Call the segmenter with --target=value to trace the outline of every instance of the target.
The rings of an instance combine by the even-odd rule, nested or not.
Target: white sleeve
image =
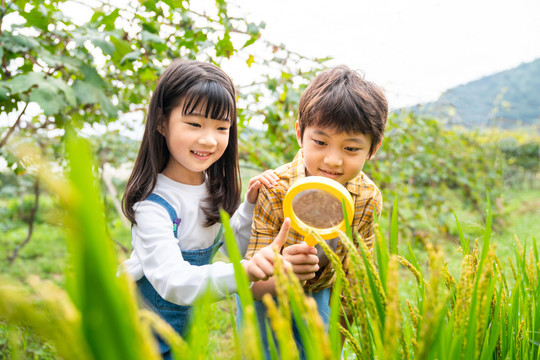
[[[173,303],[180,305],[191,305],[208,290],[215,298],[224,298],[227,294],[236,292],[237,287],[235,282],[233,265],[229,263],[217,262],[208,265],[198,266],[193,266],[183,259],[177,240],[173,234],[171,221],[167,212],[162,206],[149,201],[142,201],[135,210],[135,217],[137,224],[133,226],[133,244],[134,252],[142,265],[143,273],[161,297]]]
[[[246,198],[233,215],[230,220],[230,225],[233,230],[238,248],[242,257],[245,255],[250,240],[251,232],[251,228],[255,204],[250,204]],[[228,256],[227,250],[225,245],[220,248],[221,252]]]

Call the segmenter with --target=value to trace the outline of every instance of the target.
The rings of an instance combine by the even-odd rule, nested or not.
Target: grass
[[[17,282],[25,282],[28,275],[37,274],[63,286],[65,280],[62,275],[67,259],[67,252],[64,244],[65,238],[57,227],[40,222],[35,231],[34,238],[22,251],[18,259],[10,266],[2,262],[2,270]],[[496,251],[502,262],[509,258],[513,259],[514,266],[518,266],[515,243],[514,234],[525,244],[530,245],[532,236],[540,234],[540,225],[537,221],[539,213],[540,191],[513,191],[505,194],[505,201],[502,208],[502,222],[495,219],[492,243],[497,244]],[[209,317],[209,337],[205,344],[211,357],[218,359],[230,357],[236,350],[230,322],[230,312],[234,310],[234,306],[228,299],[209,305],[209,310],[214,316]],[[39,359],[52,359],[55,355],[51,349],[25,330],[15,331],[4,323],[0,327],[0,356],[10,356],[11,352],[7,350],[9,341],[16,335],[25,334],[22,338],[22,350],[29,356]],[[440,239],[431,238],[444,256],[437,261],[446,261],[451,272],[457,280],[463,255],[457,251],[458,237],[455,229],[449,229],[454,239],[445,236]],[[397,273],[400,279],[398,297],[411,299],[416,296],[416,280],[406,268],[396,266],[395,259],[389,256],[386,262],[390,273]],[[480,238],[485,230],[481,216],[477,214],[470,214],[456,206],[455,210],[461,220],[464,235],[470,238],[473,245],[475,238]],[[424,244],[402,238],[398,250],[399,254],[408,254],[409,243],[421,267],[427,276],[431,276],[429,264],[434,261],[433,255],[424,251]],[[16,227],[6,232],[2,255],[6,255],[8,249],[12,249],[26,234],[24,227]],[[129,230],[124,228],[119,221],[113,220],[109,222],[109,233],[123,246],[129,246]],[[410,329],[405,332],[409,342],[416,331],[419,342],[429,344],[436,340],[431,339],[417,330]],[[374,333],[373,351],[382,351],[377,343],[389,334]],[[517,320],[517,314],[509,314],[517,331],[522,328]],[[345,350],[345,358],[355,358],[353,349],[349,345]],[[409,310],[402,303],[401,314],[408,314]],[[117,252],[120,258],[125,255],[117,246]],[[510,339],[507,343],[516,345],[516,339]],[[495,291],[494,285],[487,285],[491,292]],[[387,227],[383,226],[383,232],[388,234]],[[516,355],[517,350],[513,349],[511,354]],[[436,303],[431,305],[436,311]],[[462,334],[471,338],[472,334]],[[464,349],[469,353],[474,350]],[[517,302],[519,297],[511,300]],[[90,221],[87,226],[93,226]],[[524,293],[522,301],[526,300]],[[412,321],[406,317],[405,321]],[[524,280],[514,279],[519,282]]]

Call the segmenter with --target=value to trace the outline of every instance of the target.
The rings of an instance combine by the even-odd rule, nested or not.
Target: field
[[[13,262],[2,260],[0,269],[7,279],[22,284],[28,284],[30,277],[37,275],[43,279],[51,280],[60,287],[65,287],[65,272],[68,260],[68,251],[66,247],[66,235],[58,225],[60,219],[54,197],[43,195],[37,216],[39,220],[34,228],[31,241],[20,250]],[[515,266],[516,238],[520,241],[523,247],[531,246],[533,237],[540,235],[540,190],[507,188],[497,197],[501,199],[496,205],[498,215],[493,218],[492,243],[503,267]],[[453,277],[457,279],[460,273],[460,265],[464,255],[460,250],[460,240],[454,221],[448,233],[438,237],[435,231],[428,231],[421,238],[418,234],[415,238],[408,236],[406,231],[400,232],[398,254],[408,254],[409,246],[415,252],[420,268],[428,274],[429,253],[425,251],[427,242],[442,251],[442,257]],[[230,314],[236,312],[234,300],[226,299],[209,305],[209,311],[214,315],[209,318],[207,347],[211,358],[228,360],[235,351],[234,334],[232,328]],[[55,359],[56,355],[52,347],[24,328],[15,328],[3,322],[0,328],[0,352],[9,359],[16,346],[21,353],[30,358],[41,359]],[[10,220],[20,208],[20,199],[4,200],[3,208],[6,213],[2,225],[4,235],[0,255],[3,260],[13,257],[13,252],[26,236],[28,229],[22,221],[17,224]],[[444,215],[453,219],[455,211],[463,232],[472,245],[475,239],[481,239],[485,229],[484,214],[479,214],[461,205],[458,197],[449,192],[446,197],[453,212]],[[107,221],[109,234],[116,244],[115,248],[119,261],[129,255],[130,244],[129,231],[116,216]],[[403,266],[399,271],[399,291],[401,299],[415,299],[416,278]],[[390,214],[387,209],[380,222],[380,226],[382,234],[389,234]],[[356,352],[347,343],[344,353],[345,358],[350,359],[356,358]],[[248,169],[244,169],[244,183],[255,171]],[[425,224],[425,229],[437,229],[437,221]],[[217,260],[228,261],[222,255],[218,255]],[[407,308],[402,308],[403,313],[407,314]]]

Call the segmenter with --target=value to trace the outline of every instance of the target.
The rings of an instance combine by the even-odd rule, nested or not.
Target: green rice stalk
[[[230,260],[233,265],[235,273],[235,278],[237,286],[237,293],[244,312],[243,324],[241,328],[243,352],[251,357],[262,354],[262,345],[261,336],[259,332],[258,322],[254,308],[254,302],[250,287],[248,278],[243,267],[240,263],[242,259],[235,240],[233,231],[230,226],[228,214],[222,210],[220,212],[221,219],[224,229],[224,237],[228,255]]]
[[[329,339],[326,333],[324,323],[319,314],[316,302],[312,297],[305,295],[304,290],[298,279],[294,274],[286,273],[283,268],[283,263],[280,259],[276,259],[275,265],[280,278],[276,281],[284,281],[287,286],[288,297],[297,328],[303,342],[306,355],[309,359],[332,359],[332,350]]]
[[[380,323],[384,325],[385,309],[387,300],[382,283],[371,257],[370,251],[362,240],[358,242],[360,253],[364,262],[364,263],[372,295],[376,305]],[[347,239],[342,236],[340,236],[342,243],[346,248],[349,255],[353,254],[358,251],[351,240]]]
[[[419,317],[418,309],[413,306],[408,300],[405,300],[406,303],[409,311],[409,314],[414,331],[413,336],[416,337],[416,335],[414,335],[418,330],[418,315]]]
[[[519,359],[521,354],[522,348],[522,344],[524,332],[525,320],[522,320],[520,324],[518,332],[516,338],[516,347],[515,358],[518,359]]]
[[[397,195],[395,195],[392,210],[390,229],[390,253],[394,255],[397,255],[398,251],[398,199]]]
[[[332,291],[330,302],[329,334],[330,346],[332,350],[333,357],[337,359],[341,356],[342,349],[341,340],[339,329],[338,325],[340,321],[340,311],[339,313],[341,298],[341,294],[342,284],[344,280],[340,278],[336,278]]]
[[[82,329],[80,312],[73,304],[66,293],[51,282],[34,279],[30,281],[32,285],[32,291],[27,290],[20,285],[12,283],[6,279],[1,279],[0,284],[0,320],[14,325],[28,327],[37,335],[50,342],[55,348],[59,356],[66,359],[92,359]],[[39,287],[39,293],[47,295],[42,297],[35,293]]]
[[[69,167],[69,179],[70,185],[63,189],[53,186],[63,203],[66,213],[65,222],[68,226],[69,231],[67,244],[70,262],[66,279],[68,291],[73,302],[80,312],[82,330],[90,352],[94,358],[111,360],[120,359],[155,359],[157,354],[147,352],[153,339],[143,335],[137,315],[137,307],[135,298],[129,291],[129,285],[125,277],[116,277],[117,260],[103,215],[103,202],[99,192],[99,184],[95,166],[87,143],[84,139],[77,137],[72,129],[66,127],[66,150]]]
[[[399,278],[398,269],[398,265],[399,261],[397,255],[393,254],[390,259],[388,270],[389,279],[386,288],[387,303],[383,339],[383,349],[379,349],[379,353],[383,355],[381,358],[386,359],[392,359],[396,357],[401,330],[401,315],[398,282],[394,280]]]
[[[170,345],[172,352],[176,359],[189,359],[194,358],[191,347],[188,344],[172,327],[155,312],[145,309],[140,309],[139,312],[140,321],[149,337],[153,337],[151,330],[158,334]],[[156,341],[152,345],[154,351],[158,352],[158,346]]]
[[[445,311],[447,296],[441,288],[442,270],[442,254],[434,248],[429,242],[426,246],[429,258],[429,265],[430,275],[428,283],[429,285],[426,289],[426,299],[423,304],[419,325],[418,340],[416,351],[416,359],[427,359],[430,355],[433,346],[441,332]]]
[[[364,357],[362,350],[360,346],[357,341],[348,330],[339,325],[340,330],[342,334],[352,347],[353,351],[358,359],[369,359],[372,357]]]
[[[401,357],[403,360],[410,360],[411,358],[408,342],[406,341],[404,331],[402,331],[401,334],[400,339],[401,347],[400,351]]]
[[[465,239],[459,220],[458,222],[458,218],[455,212],[453,212],[455,218],[459,236],[460,238],[461,248],[464,255],[464,256],[469,254],[469,241],[468,239],[469,238]]]
[[[285,360],[288,359],[297,359],[298,354],[292,331],[292,326],[289,318],[285,317],[282,311],[279,310],[277,305],[272,298],[270,294],[265,294],[262,299],[267,309],[267,315],[270,321],[271,328],[276,336],[280,353],[280,358]]]
[[[329,247],[326,242],[319,238],[319,244],[329,259],[336,272],[336,278],[341,279],[343,286],[342,297],[344,301],[342,301],[345,308],[343,315],[346,318],[351,315],[360,326],[360,333],[362,344],[362,348],[368,357],[372,357],[372,343],[370,337],[369,325],[367,315],[371,307],[375,312],[375,305],[372,296],[365,295],[363,289],[363,285],[365,281],[359,279],[366,278],[364,262],[360,262],[358,252],[352,244],[353,251],[348,251],[347,259],[349,272],[356,276],[352,285],[350,280],[346,275],[341,262],[336,254]],[[344,234],[340,232],[340,238],[343,244],[351,245],[351,240]],[[371,300],[371,303],[365,303]]]
[[[428,285],[427,284],[423,278],[423,276],[419,270],[411,263],[406,259],[403,257],[397,254],[397,258],[400,264],[401,264],[409,270],[414,276],[419,286],[423,283],[424,285]]]

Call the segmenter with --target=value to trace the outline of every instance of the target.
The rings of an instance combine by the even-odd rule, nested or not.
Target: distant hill
[[[485,126],[507,128],[540,124],[540,58],[529,63],[523,64],[513,69],[500,72],[448,90],[440,96],[437,101],[415,106],[409,109],[416,113],[435,117],[450,124],[457,124],[474,127]]]

